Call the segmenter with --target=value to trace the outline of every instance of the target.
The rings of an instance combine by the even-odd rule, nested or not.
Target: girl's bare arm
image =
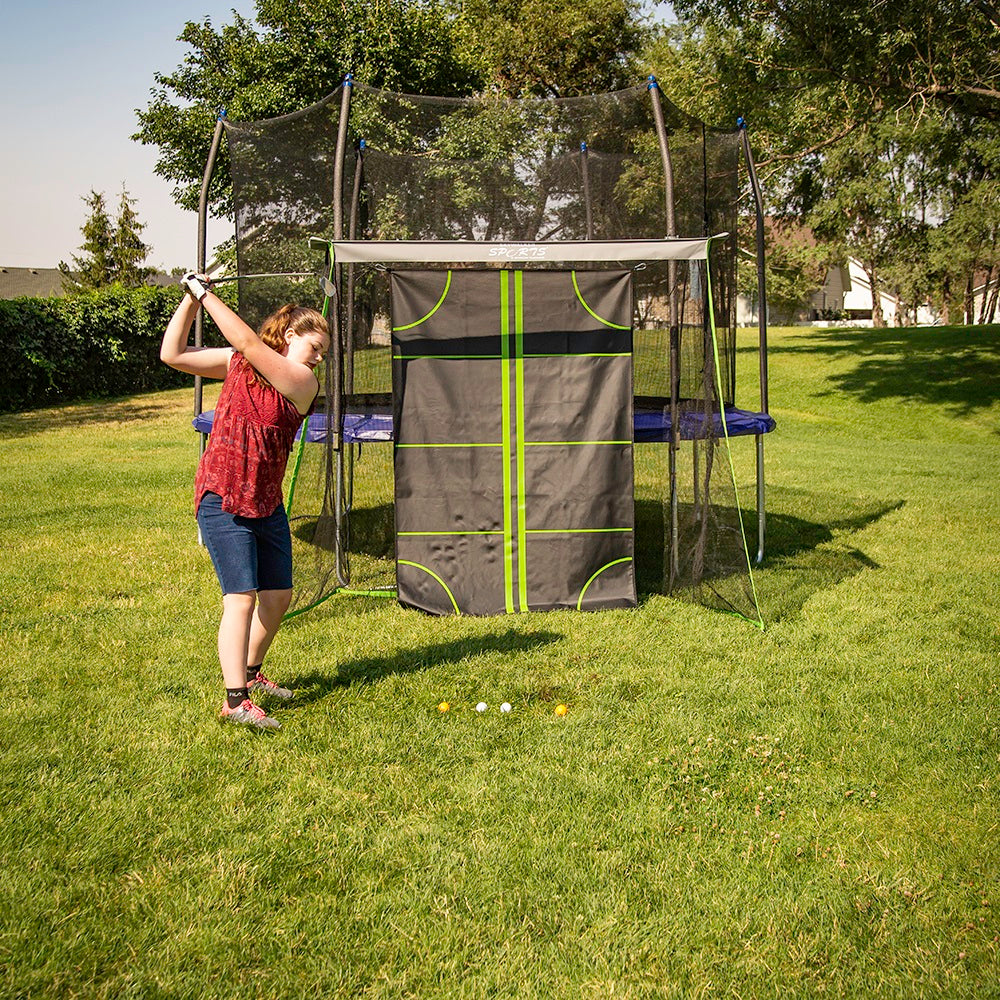
[[[186,293],[170,320],[161,341],[160,358],[166,364],[178,370],[191,374],[210,378],[225,379],[232,353],[232,348],[207,348],[188,345],[188,336],[200,304],[190,295]]]

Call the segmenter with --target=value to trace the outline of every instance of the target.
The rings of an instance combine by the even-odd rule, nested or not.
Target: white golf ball
[[[500,706],[500,710],[505,713],[510,712],[512,707],[510,703],[505,702]]]
[[[484,702],[479,702],[476,706],[476,711],[481,713],[487,711],[487,704]]]

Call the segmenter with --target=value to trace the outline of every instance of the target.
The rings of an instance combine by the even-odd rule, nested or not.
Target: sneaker
[[[247,698],[236,708],[230,708],[225,701],[220,714],[220,720],[243,724],[262,729],[278,729],[282,727],[278,721],[267,715],[265,711]]]
[[[252,694],[256,691],[283,700],[291,700],[294,696],[294,692],[287,688],[282,687],[267,677],[262,673],[258,673],[257,677],[252,681],[248,682],[248,691]]]

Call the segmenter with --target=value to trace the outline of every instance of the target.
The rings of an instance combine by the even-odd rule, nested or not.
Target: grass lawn
[[[272,736],[218,724],[221,685],[215,655],[218,590],[189,508],[196,449],[187,390],[1,417],[4,461],[0,470],[0,733],[3,824],[0,828],[0,997],[540,997],[983,997],[1000,995],[1000,750],[998,704],[1000,661],[1000,327],[873,331],[790,329],[771,331],[771,407],[779,429],[767,438],[769,553],[756,581],[767,629],[663,595],[645,596],[635,611],[434,619],[376,598],[335,598],[287,624],[268,660],[272,675],[301,689]],[[734,442],[744,508],[753,503],[753,439]],[[740,404],[755,406],[753,333],[742,334]]]

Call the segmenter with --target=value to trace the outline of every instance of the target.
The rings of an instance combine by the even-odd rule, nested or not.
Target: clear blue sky
[[[137,201],[136,209],[147,226],[143,236],[152,247],[149,263],[166,268],[194,266],[198,217],[175,206],[170,196],[171,185],[153,173],[157,149],[129,140],[137,126],[135,109],[147,106],[156,71],[167,72],[179,65],[188,47],[175,40],[186,22],[209,16],[215,26],[232,22],[232,8],[251,18],[255,9],[251,0],[164,0],[150,4],[109,0],[102,4],[85,4],[68,0],[33,0],[7,6],[4,18],[6,34],[0,66],[0,130],[4,150],[0,189],[0,266],[54,267],[80,249],[80,227],[88,212],[81,198],[92,189],[105,192],[109,205],[116,205],[123,184]],[[209,223],[209,245],[220,242],[232,232],[230,223]]]

